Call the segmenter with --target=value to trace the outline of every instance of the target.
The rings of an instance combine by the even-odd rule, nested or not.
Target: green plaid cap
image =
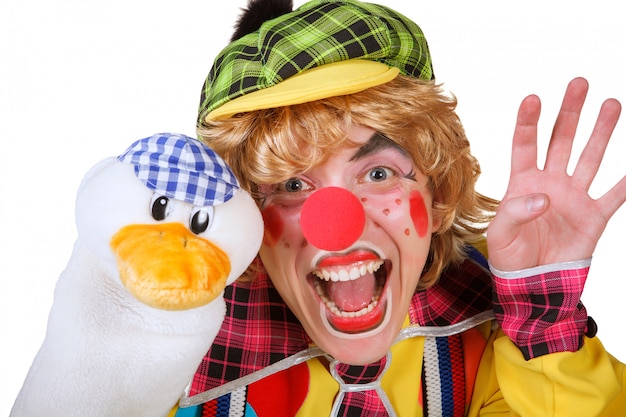
[[[403,74],[426,80],[434,78],[427,42],[420,28],[406,17],[384,6],[351,0],[313,0],[291,12],[265,22],[258,30],[230,43],[216,58],[203,87],[199,110],[199,121],[203,122],[209,113],[228,102],[244,95],[271,87],[293,76],[310,69],[333,63],[356,59],[376,61],[397,69]]]

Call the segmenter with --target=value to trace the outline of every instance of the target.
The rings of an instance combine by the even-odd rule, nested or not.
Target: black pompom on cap
[[[264,22],[293,11],[293,0],[250,0],[246,8],[242,8],[242,12],[234,27],[235,30],[231,38],[231,42],[240,38],[259,29]]]

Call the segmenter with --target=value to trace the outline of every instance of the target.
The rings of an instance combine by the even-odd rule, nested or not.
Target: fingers
[[[587,81],[583,78],[578,78],[574,79],[569,83],[564,96],[561,107],[554,126],[546,158],[545,169],[549,170],[566,171],[571,154],[572,146],[583,105],[585,101],[589,86]]]
[[[520,105],[517,117],[516,125],[513,137],[511,167],[511,174],[518,173],[531,169],[537,169],[537,126],[541,109],[541,102],[537,96],[532,95],[525,98]]]
[[[589,140],[582,153],[573,174],[573,178],[587,190],[589,189],[597,173],[602,161],[606,149],[615,127],[619,119],[621,110],[621,105],[616,99],[609,99],[604,102],[601,108],[595,125]]]

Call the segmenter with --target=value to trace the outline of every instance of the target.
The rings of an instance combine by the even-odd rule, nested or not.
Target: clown
[[[224,157],[261,209],[266,229],[258,264],[224,294],[229,308],[223,327],[197,371],[187,396],[181,400],[179,415],[338,416],[591,415],[613,415],[626,408],[625,367],[605,351],[595,335],[595,324],[580,301],[592,253],[607,221],[626,199],[626,178],[599,199],[593,201],[587,193],[621,109],[617,100],[606,100],[588,146],[571,177],[566,170],[574,132],[588,88],[585,79],[575,79],[568,86],[543,170],[537,167],[537,127],[540,101],[533,95],[521,102],[513,144],[513,163],[508,190],[500,203],[474,191],[480,171],[455,110],[456,102],[436,83],[426,39],[417,24],[387,7],[350,0],[314,0],[292,11],[291,1],[252,1],[238,22],[232,39],[215,60],[202,91],[198,122],[198,135]]]

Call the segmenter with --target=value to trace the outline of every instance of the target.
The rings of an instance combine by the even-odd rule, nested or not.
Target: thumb
[[[489,227],[489,239],[494,249],[508,246],[519,234],[521,227],[537,218],[547,211],[550,202],[549,198],[546,194],[538,193],[503,200],[499,207],[496,215]]]

